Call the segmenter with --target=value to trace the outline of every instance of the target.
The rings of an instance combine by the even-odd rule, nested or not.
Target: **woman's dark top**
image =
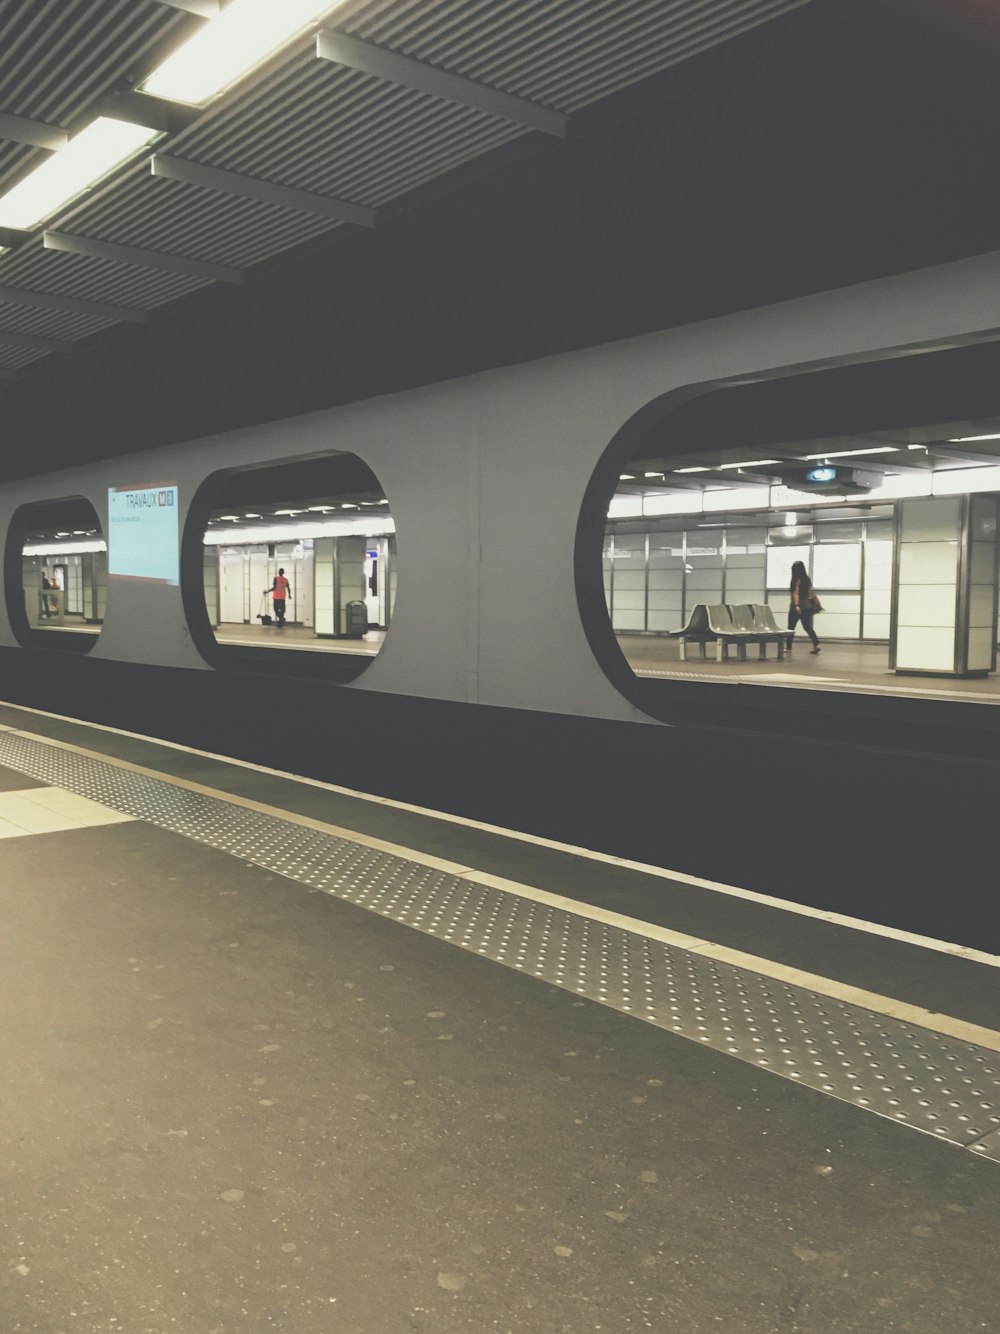
[[[798,579],[793,583],[790,592],[791,606],[800,612],[810,612],[812,608],[810,598],[813,586],[810,579],[807,577]]]

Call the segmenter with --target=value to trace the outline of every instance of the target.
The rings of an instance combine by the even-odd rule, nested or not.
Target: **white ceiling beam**
[[[566,137],[567,116],[527,100],[339,32],[326,30],[317,35],[316,55],[320,58],[422,92],[443,100],[486,112],[499,118],[559,137]]]
[[[375,226],[375,211],[349,202],[289,187],[285,187],[230,171],[206,166],[156,153],[151,159],[152,175],[217,192],[255,200],[297,211],[368,227]]]
[[[55,151],[65,146],[69,137],[67,132],[58,127],[7,113],[0,112],[0,138],[11,141],[43,148],[51,151]]]
[[[56,231],[46,231],[43,236],[43,245],[45,249],[171,272],[204,279],[240,285],[246,280],[243,270],[185,257]]]
[[[71,341],[24,334],[0,329],[0,345],[49,353],[57,353],[68,354],[74,350],[74,345]]]
[[[218,17],[221,12],[221,5],[220,0],[159,0],[160,3],[169,7],[185,11],[209,19]]]
[[[0,286],[0,303],[54,311],[64,313],[92,316],[117,321],[142,324],[148,323],[148,312],[128,307],[6,286]]]

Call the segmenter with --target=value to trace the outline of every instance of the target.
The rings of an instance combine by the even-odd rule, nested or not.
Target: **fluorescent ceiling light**
[[[645,478],[661,478],[665,476],[663,472],[648,471],[643,474]]]
[[[804,456],[804,461],[823,460],[842,457],[891,453],[899,452],[897,445],[871,448],[848,450]]]
[[[342,517],[338,519],[316,518],[295,524],[265,525],[205,533],[202,545],[232,547],[243,545],[258,546],[267,542],[292,543],[316,538],[355,535],[374,537],[390,535],[395,532],[395,524],[390,516],[365,516],[358,518]]]
[[[781,461],[773,459],[763,459],[754,461],[717,465],[717,470],[727,470],[769,465],[776,464]]]
[[[220,16],[208,22],[154,71],[142,87],[143,92],[165,99],[199,106],[236,82],[340,5],[329,0],[231,0]]]
[[[678,474],[697,473],[709,471],[712,470],[706,466],[694,466],[682,468],[672,470]]]
[[[633,474],[624,473],[620,475],[620,480],[625,481],[635,480],[635,475]]]
[[[58,545],[44,541],[29,541],[23,548],[23,555],[59,555],[106,551],[107,547],[104,540],[90,540],[76,542],[71,545],[64,543]]]
[[[949,440],[948,443],[968,443],[984,441],[1000,440],[1000,433],[993,433],[991,434],[986,434],[955,438]]]
[[[160,135],[160,131],[129,122],[106,117],[99,117],[0,198],[0,226],[21,230],[31,229],[99,181]]]

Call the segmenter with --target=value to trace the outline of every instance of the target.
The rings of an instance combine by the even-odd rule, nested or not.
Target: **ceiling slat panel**
[[[306,34],[261,73],[197,112],[186,129],[161,138],[153,151],[194,163],[374,209],[528,132],[523,126],[316,58],[312,34]],[[808,4],[812,0],[350,0],[330,18],[330,27],[568,115],[671,65]],[[65,127],[84,122],[104,95],[130,86],[202,21],[158,0],[0,0],[0,111]],[[45,226],[98,240],[247,270],[341,226],[329,219],[152,176],[143,158],[47,219]],[[204,279],[114,260],[43,250],[40,235],[0,257],[0,285],[151,311],[199,289]],[[112,325],[91,316],[0,306],[0,325],[25,334],[79,341]],[[39,149],[0,140],[0,188],[46,154]],[[0,369],[29,364],[42,353],[0,347]]]

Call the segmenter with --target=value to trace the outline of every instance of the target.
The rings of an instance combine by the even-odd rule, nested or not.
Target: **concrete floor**
[[[293,647],[297,649],[328,652],[364,653],[372,656],[378,654],[387,632],[379,630],[368,631],[362,639],[319,639],[311,628],[288,625],[282,628],[255,623],[246,625],[223,624],[215,628],[216,640],[221,643],[241,644],[256,647]]]
[[[888,645],[822,642],[820,655],[812,656],[808,640],[800,634],[791,653],[778,660],[774,646],[767,646],[767,659],[759,660],[757,646],[748,647],[746,661],[738,660],[735,648],[731,648],[728,662],[716,662],[714,645],[707,645],[707,658],[702,661],[698,645],[688,645],[688,659],[680,662],[678,640],[659,636],[618,634],[618,641],[631,666],[640,675],[724,679],[753,684],[779,685],[944,698],[960,698],[987,703],[1000,703],[1000,676],[970,679],[895,674],[888,669]]]
[[[995,1329],[1000,1287],[995,1258],[1000,1212],[997,1165],[787,1081],[162,829],[133,821],[5,839],[0,887],[0,1066],[5,1071],[0,1153],[4,1169],[0,1327],[6,1334],[263,1334],[438,1334],[629,1334],[633,1331],[745,1334],[962,1334]],[[296,785],[256,771],[232,771],[276,811]],[[568,873],[574,858],[518,844],[522,873]],[[346,823],[358,800],[304,787],[309,809]],[[228,766],[167,750],[171,771],[223,782]],[[371,819],[402,822],[385,835],[419,834],[418,815],[374,805]],[[115,734],[98,734],[102,744],[135,759],[152,747]],[[455,826],[450,853],[467,856],[481,833]],[[0,791],[39,791],[37,782],[0,770]],[[817,932],[832,946],[833,924],[799,922],[793,933]],[[954,958],[939,963],[954,981],[976,967]],[[732,905],[734,912],[788,921],[759,904]],[[449,850],[449,827],[429,820],[442,855]],[[873,937],[867,966],[886,982]],[[593,896],[603,869],[588,863]],[[912,948],[882,941],[900,960]]]

